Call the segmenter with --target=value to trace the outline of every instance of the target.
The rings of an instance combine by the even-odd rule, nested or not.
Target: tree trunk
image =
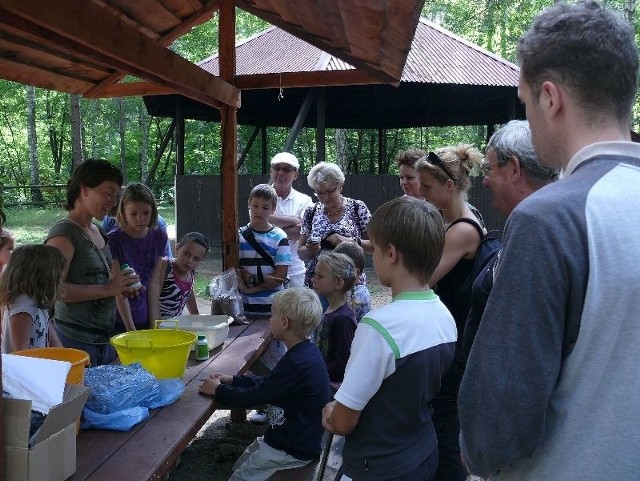
[[[31,189],[31,200],[35,205],[42,206],[43,202],[42,192],[40,186],[39,167],[37,147],[36,124],[35,86],[26,86],[27,108],[27,123],[28,147],[30,171]]]
[[[120,167],[123,174],[123,183],[126,184],[127,182],[126,167],[126,159],[125,136],[126,121],[125,120],[125,111],[124,98],[121,97],[116,100],[117,104],[118,112],[118,124],[120,159]]]
[[[51,98],[51,94],[47,90],[46,99],[46,117],[48,126],[49,140],[49,145],[53,160],[55,173],[59,174],[61,170],[64,142],[65,137],[64,134],[65,126],[67,118],[67,113],[66,109],[63,109],[60,122],[60,130],[56,129],[55,108]]]
[[[70,95],[71,117],[71,129],[72,151],[73,166],[76,166],[83,162],[82,133],[82,124],[80,106],[80,95]]]
[[[138,121],[141,134],[140,159],[141,179],[145,184],[149,185],[153,179],[148,178],[148,161],[149,163],[148,154],[149,130],[149,119],[146,110],[141,101],[138,104]]]
[[[335,128],[335,133],[336,155],[336,162],[344,173],[347,173],[348,169],[349,159],[347,132],[345,129]]]
[[[91,158],[97,158],[98,154],[97,132],[98,122],[99,100],[94,100],[89,103],[90,107],[90,124],[89,128],[91,145]]]

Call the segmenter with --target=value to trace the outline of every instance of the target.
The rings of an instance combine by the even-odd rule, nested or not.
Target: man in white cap
[[[275,213],[270,217],[269,222],[283,229],[288,237],[291,253],[291,265],[288,271],[288,275],[290,279],[289,287],[299,287],[303,286],[305,270],[305,266],[298,256],[297,251],[302,217],[306,208],[312,205],[312,199],[307,195],[296,190],[291,186],[298,177],[299,171],[299,162],[295,155],[288,152],[280,152],[271,159],[271,180],[278,197]]]

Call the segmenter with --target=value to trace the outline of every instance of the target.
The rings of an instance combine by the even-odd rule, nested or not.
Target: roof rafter
[[[220,0],[210,0],[205,2],[200,10],[184,21],[177,27],[168,32],[158,39],[157,42],[163,45],[167,46],[180,37],[188,32],[194,27],[211,18],[213,14],[219,7]],[[122,79],[126,74],[126,72],[116,71],[97,85],[85,93],[85,97],[90,98],[112,97],[108,93],[102,95],[103,91]]]
[[[97,61],[107,63],[118,69],[148,80],[168,85],[180,93],[190,98],[218,108],[223,103],[236,107],[240,106],[240,91],[232,85],[208,73],[160,45],[148,37],[92,2],[80,0],[56,0],[56,8],[52,8],[48,0],[34,0],[27,2],[20,0],[0,0],[0,14],[6,23],[12,23],[15,28],[23,28],[28,24],[28,31],[32,34],[41,35],[44,40],[54,36],[58,44],[94,57]]]

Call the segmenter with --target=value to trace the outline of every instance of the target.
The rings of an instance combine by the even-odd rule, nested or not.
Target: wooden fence
[[[177,240],[188,232],[198,231],[204,234],[214,246],[221,246],[221,199],[220,176],[176,176],[175,195]],[[383,203],[402,194],[397,175],[347,175],[343,191],[344,195],[364,201],[372,212]],[[469,201],[479,209],[489,230],[502,230],[506,218],[492,208],[490,191],[481,185],[482,177],[475,177],[469,196]],[[239,225],[245,225],[249,219],[246,203],[251,188],[257,184],[268,182],[268,175],[240,175],[238,179],[238,187]],[[306,176],[301,175],[294,184],[294,188],[309,195],[313,194],[306,181]]]

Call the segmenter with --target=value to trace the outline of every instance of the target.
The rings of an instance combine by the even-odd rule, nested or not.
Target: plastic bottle
[[[205,335],[199,334],[197,338],[195,349],[195,360],[207,360],[209,357],[209,353],[208,342]]]
[[[121,265],[121,270],[124,275],[129,276],[135,276],[136,274],[134,269],[127,264],[125,263]],[[141,282],[139,280],[128,286],[130,291],[134,291],[141,288],[142,286]]]

